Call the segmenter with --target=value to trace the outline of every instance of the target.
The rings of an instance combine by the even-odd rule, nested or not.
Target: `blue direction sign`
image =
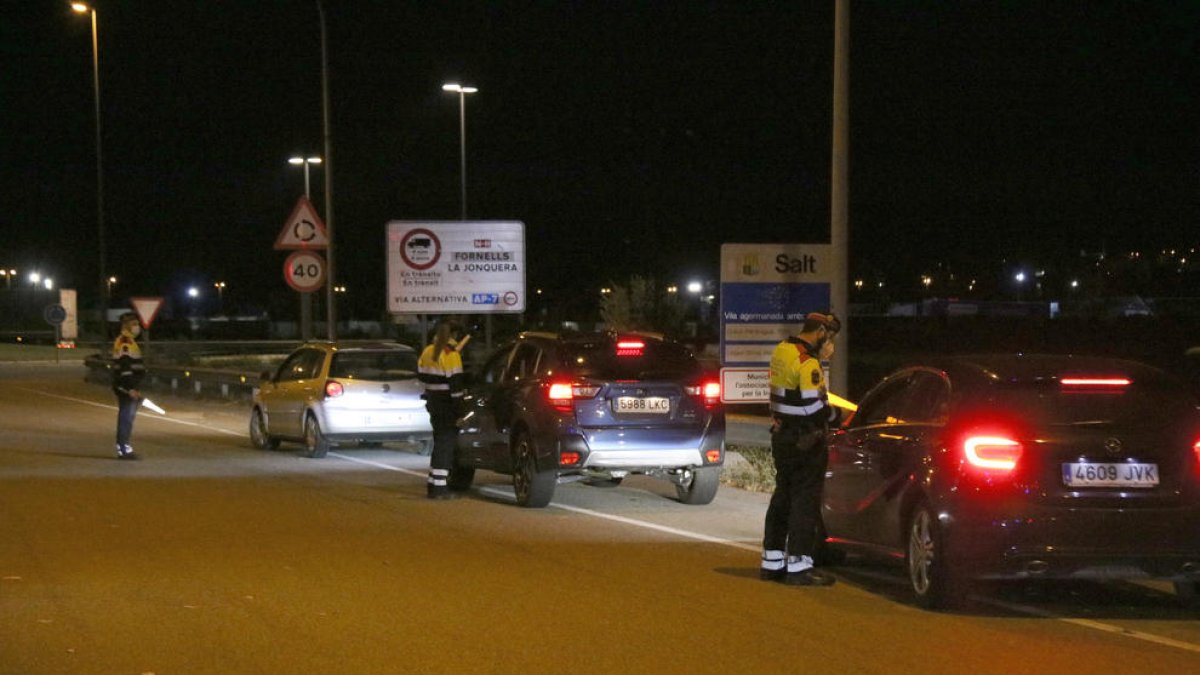
[[[43,315],[46,322],[55,326],[61,325],[67,319],[67,310],[62,304],[51,304],[44,307]]]

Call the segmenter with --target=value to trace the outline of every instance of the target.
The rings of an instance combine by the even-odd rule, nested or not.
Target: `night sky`
[[[458,219],[460,211],[458,99],[440,86],[455,80],[481,89],[467,100],[468,212],[472,219],[519,219],[527,225],[530,288],[547,287],[552,302],[575,306],[601,285],[639,271],[671,280],[716,276],[721,242],[828,242],[833,2],[329,2],[328,21],[338,282],[348,286],[356,314],[378,316],[385,310],[384,224],[395,219]],[[1010,258],[1048,265],[1086,251],[1197,245],[1200,181],[1200,2],[923,2],[880,0],[851,3],[850,260],[855,274],[880,275],[899,287],[939,262],[968,274]],[[303,187],[303,171],[286,163],[290,155],[322,152],[319,22],[315,1],[100,0],[98,7],[108,272],[121,278],[113,295],[180,295],[188,285],[226,281],[229,306],[295,311],[273,242]],[[93,298],[97,283],[95,158],[90,23],[63,0],[0,0],[0,266],[42,270]],[[314,202],[323,210],[324,169],[311,172]]]

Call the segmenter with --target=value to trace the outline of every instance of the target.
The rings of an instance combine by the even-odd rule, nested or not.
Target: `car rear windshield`
[[[417,364],[417,355],[412,352],[397,351],[363,352],[353,352],[341,351],[334,354],[330,369],[330,377],[374,381],[387,381],[412,378],[416,376]]]
[[[1135,383],[1124,387],[1073,389],[1057,384],[1029,383],[1010,384],[999,388],[995,402],[1005,407],[1018,410],[1030,419],[1049,425],[1141,427],[1160,427],[1195,416],[1194,401],[1185,389],[1161,382]]]
[[[618,355],[616,344],[610,341],[600,341],[593,343],[569,345],[562,352],[564,365],[576,377],[605,380],[687,380],[699,377],[703,370],[701,365],[686,347],[673,343],[654,342],[647,340],[639,354],[634,353]]]

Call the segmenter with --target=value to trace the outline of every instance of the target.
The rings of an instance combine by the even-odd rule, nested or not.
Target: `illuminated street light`
[[[687,286],[687,292],[694,294],[698,294],[702,291],[703,287],[702,283],[698,281],[690,281]]]
[[[322,164],[322,158],[318,156],[307,157],[295,156],[288,159],[289,164],[299,166],[303,166],[304,172],[304,177],[305,195],[306,199],[311,199],[310,192],[309,166],[313,164]]]
[[[7,289],[11,289],[12,278],[17,275],[17,270],[13,269],[0,269],[0,276],[5,276],[6,286]]]
[[[45,277],[42,282],[45,289],[50,290],[54,289],[54,282],[53,278]]]
[[[199,297],[200,293],[199,289],[195,287],[190,287],[187,292],[188,296],[193,299]]]
[[[213,284],[218,293],[218,312],[223,314],[223,292],[226,286],[226,283],[222,281],[218,281]]]
[[[42,278],[40,273],[36,272],[32,272],[28,275],[28,279],[31,284],[36,286],[40,283]]]
[[[99,65],[98,36],[98,14],[95,8],[84,3],[74,2],[70,6],[75,13],[90,14],[92,40],[96,151],[97,226],[97,248],[99,260],[98,278],[100,282],[99,290],[105,294],[99,301],[102,318],[108,305],[106,265],[106,251],[103,195],[102,128]]]
[[[666,287],[666,292],[669,294],[674,294],[678,293],[678,285],[672,284]]]
[[[119,279],[115,276],[109,276],[106,280],[106,298],[111,296],[112,287]]]
[[[465,106],[465,95],[479,92],[476,87],[464,86],[457,83],[447,83],[441,88],[445,91],[458,93],[460,105],[460,165],[461,187],[461,220],[467,220],[467,182],[466,159]]]

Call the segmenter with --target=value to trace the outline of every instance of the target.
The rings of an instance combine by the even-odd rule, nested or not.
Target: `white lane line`
[[[234,436],[244,437],[243,433],[199,423],[176,419],[166,416],[152,416],[144,415],[140,418],[145,419],[169,422],[182,425],[190,426]],[[31,392],[44,396],[114,411],[118,408],[110,404],[105,404],[78,398],[54,394],[24,387],[17,386],[13,389]]]
[[[1040,609],[977,596],[979,600],[1021,613],[1051,619],[1094,630],[1128,637],[1200,654],[1200,645],[1090,620],[1065,617]],[[635,519],[552,502],[549,506],[581,514],[692,539],[731,547],[746,551],[759,552],[759,546]],[[426,473],[332,452],[330,456],[386,470],[424,478]],[[14,388],[46,396],[112,410],[117,407],[91,401],[58,395],[22,387]],[[237,436],[242,434],[217,427],[168,418],[155,417],[149,419],[158,419],[206,429]],[[482,491],[508,498],[508,493],[492,488],[478,488]]]

